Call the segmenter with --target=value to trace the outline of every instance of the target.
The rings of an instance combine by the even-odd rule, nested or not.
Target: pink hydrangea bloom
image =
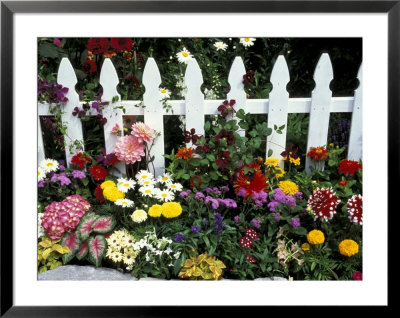
[[[136,123],[132,125],[132,130],[131,135],[132,135],[138,138],[139,142],[143,142],[144,141],[148,143],[152,142],[152,141],[155,137],[155,133],[153,129],[152,129],[147,125],[141,122]]]
[[[41,224],[43,228],[51,239],[60,239],[63,235],[65,231],[70,232],[74,230],[78,225],[82,217],[85,213],[91,206],[84,198],[79,195],[72,195],[67,197],[61,202],[57,202],[55,201],[45,207],[45,211],[43,216],[41,220]]]
[[[137,137],[131,135],[127,135],[119,138],[116,145],[114,150],[118,160],[124,160],[127,164],[134,163],[141,160],[141,156],[145,155],[143,143],[140,142]]]

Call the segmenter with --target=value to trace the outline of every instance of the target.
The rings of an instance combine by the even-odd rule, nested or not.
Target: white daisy
[[[164,88],[160,88],[159,92],[160,92],[161,99],[166,99],[170,98],[170,95],[171,93],[168,89]]]
[[[145,180],[140,180],[139,183],[141,186],[154,186],[156,183],[157,182],[153,179],[143,179]]]
[[[39,182],[45,179],[46,175],[46,174],[42,168],[40,166],[38,169],[38,180],[37,178],[38,182]]]
[[[158,181],[161,183],[166,184],[173,182],[172,177],[170,173],[164,173],[164,175],[163,176],[159,176],[157,180]]]
[[[215,42],[214,44],[214,48],[215,46],[217,51],[221,50],[225,51],[228,46],[228,45],[222,42]]]
[[[117,186],[118,190],[124,193],[127,193],[129,189],[134,189],[134,187],[136,183],[135,181],[131,179],[119,178],[117,181]]]
[[[139,192],[144,196],[146,196],[153,197],[156,193],[156,189],[152,186],[143,186],[139,188]]]
[[[182,51],[178,52],[176,55],[177,58],[180,63],[184,63],[187,64],[188,62],[192,57],[192,56],[188,50],[184,47]]]
[[[162,201],[166,202],[174,200],[174,196],[173,192],[167,189],[165,190],[158,190],[156,194],[156,198]]]
[[[138,172],[136,176],[136,179],[139,183],[139,185],[142,180],[150,179],[153,179],[154,178],[153,174],[145,170],[142,170]]]
[[[55,160],[51,159],[43,159],[40,164],[40,168],[42,168],[45,173],[54,172],[52,171],[57,171],[58,167],[59,167],[59,163]]]
[[[183,187],[180,183],[169,183],[171,184],[167,184],[168,189],[172,190],[173,191],[182,191]]]
[[[247,47],[252,46],[254,45],[254,41],[257,39],[254,38],[240,38],[240,42],[243,46]]]
[[[131,200],[127,199],[117,199],[114,203],[119,206],[124,207],[128,207],[128,208],[133,206],[134,204],[135,203]]]

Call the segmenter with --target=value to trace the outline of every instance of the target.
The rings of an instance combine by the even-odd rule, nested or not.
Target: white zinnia
[[[128,207],[128,208],[133,206],[134,204],[135,203],[131,200],[127,199],[118,199],[114,202],[115,204],[116,205],[124,207]]]
[[[184,63],[187,64],[188,62],[192,57],[192,56],[188,50],[184,47],[182,51],[178,52],[176,55],[177,58],[180,63]]]
[[[166,99],[170,98],[170,95],[171,93],[168,89],[164,88],[160,88],[159,92],[160,92],[161,99]]]
[[[42,168],[45,173],[54,172],[58,170],[59,165],[58,161],[57,161],[53,159],[43,159],[40,164],[40,168]]]
[[[217,51],[221,50],[225,51],[228,46],[228,45],[222,42],[215,42],[214,44],[214,48],[215,46]]]
[[[248,47],[254,45],[254,41],[257,39],[253,38],[240,38],[240,42],[243,46]]]

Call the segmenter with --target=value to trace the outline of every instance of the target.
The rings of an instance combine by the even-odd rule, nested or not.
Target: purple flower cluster
[[[223,206],[231,208],[236,208],[237,206],[237,202],[232,199],[226,199],[214,198],[210,196],[207,196],[205,199],[205,204],[207,204],[211,202],[212,208],[215,210],[219,208],[220,206],[223,207]]]
[[[214,232],[216,232],[218,234],[222,233],[224,228],[226,224],[222,222],[223,220],[223,219],[220,213],[216,213],[212,216],[214,216],[214,225],[215,223]]]
[[[174,238],[175,242],[183,242],[181,241],[185,240],[185,236],[181,233],[177,233]]]
[[[68,88],[56,83],[52,83],[47,80],[48,79],[41,80],[39,74],[38,77],[38,97],[41,102],[55,103],[55,104],[67,102],[68,98],[64,96],[68,93]]]
[[[199,226],[197,225],[193,225],[191,228],[191,230],[193,234],[197,234],[200,230]]]
[[[86,175],[84,171],[78,170],[73,170],[72,173],[73,178],[78,179],[82,179],[86,177]]]
[[[192,191],[189,189],[188,190],[180,192],[179,196],[182,197],[186,198],[187,197],[189,196]]]
[[[293,218],[292,217],[291,222],[289,222],[290,226],[291,224],[294,229],[295,229],[300,226],[300,218]]]
[[[71,180],[68,177],[66,173],[61,173],[59,174],[53,174],[50,179],[50,181],[54,183],[58,181],[60,181],[61,185],[67,185],[71,184]]]
[[[253,219],[252,222],[253,226],[258,229],[260,229],[262,220],[255,218],[257,219]]]
[[[265,203],[267,202],[268,195],[269,194],[263,191],[255,192],[253,190],[252,198],[257,206],[261,206]]]
[[[294,207],[296,206],[296,199],[295,197],[290,195],[286,195],[280,188],[278,188],[274,190],[273,199],[272,197],[271,202],[268,203],[268,207],[270,211],[275,212],[275,208],[281,203],[285,204],[289,206]],[[296,194],[300,193],[302,192],[298,192]]]

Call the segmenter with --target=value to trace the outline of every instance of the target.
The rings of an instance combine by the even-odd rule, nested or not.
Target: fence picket
[[[196,59],[192,58],[188,63],[186,70],[184,79],[185,85],[187,89],[185,96],[186,122],[186,129],[188,132],[191,128],[195,129],[196,134],[200,135],[204,135],[204,96],[200,88],[203,83],[203,79],[201,71]],[[190,143],[186,144],[189,148]]]
[[[273,128],[275,124],[278,127],[285,125],[285,128],[281,130],[283,134],[279,134],[273,131],[271,135],[267,137],[266,153],[266,157],[268,157],[268,151],[272,149],[272,157],[281,159],[280,154],[285,149],[286,145],[287,119],[288,110],[289,94],[286,89],[286,87],[290,80],[289,70],[285,59],[283,55],[279,55],[276,61],[272,71],[270,80],[273,86],[273,88],[269,95],[268,125],[269,128]],[[283,170],[285,162],[281,161],[280,166]]]
[[[145,92],[143,96],[143,101],[145,106],[144,111],[144,121],[147,125],[161,133],[161,135],[156,138],[150,153],[151,156],[155,156],[153,163],[155,176],[161,175],[164,171],[165,161],[163,155],[165,151],[164,146],[164,136],[163,113],[162,104],[160,100],[160,96],[159,87],[161,83],[161,76],[157,65],[154,58],[149,57],[146,63],[143,74],[143,83],[145,87]]]
[[[348,152],[347,159],[352,160],[359,161],[362,157],[362,101],[363,103],[362,96],[362,66],[361,64],[357,76],[359,80],[359,85],[354,94],[354,104],[351,123],[350,133],[348,147]]]
[[[38,163],[39,165],[41,161],[45,159],[45,155],[44,148],[43,138],[40,121],[40,116],[38,116],[38,126],[37,131],[38,135],[37,140],[38,140],[37,153]]]
[[[228,77],[228,81],[230,85],[230,90],[227,95],[227,99],[228,101],[232,99],[236,101],[236,103],[234,107],[237,112],[241,109],[246,110],[246,94],[244,90],[243,77],[246,73],[245,67],[243,61],[241,57],[237,56],[234,60],[231,67]],[[245,131],[239,131],[240,136],[245,136]]]
[[[109,58],[106,58],[102,66],[100,76],[100,83],[103,89],[103,94],[101,98],[102,101],[108,101],[110,104],[106,106],[102,112],[103,116],[107,119],[107,123],[104,126],[104,135],[106,154],[114,152],[115,146],[118,139],[118,136],[111,134],[112,128],[117,124],[120,126],[123,135],[123,114],[121,108],[114,108],[118,103],[121,99],[120,95],[117,90],[117,86],[119,83],[118,75],[113,64]],[[120,172],[116,171],[115,170],[114,175],[119,176],[126,173],[126,168],[125,163],[122,161],[115,166]],[[118,101],[115,103],[111,103],[114,96],[118,96]]]
[[[333,71],[331,61],[327,53],[323,53],[318,62],[314,74],[314,80],[316,85],[312,93],[312,100],[310,112],[310,117],[308,133],[307,149],[306,152],[312,147],[322,146],[327,144],[327,141],[332,93],[329,86],[333,78]],[[305,168],[308,175],[310,172],[310,166],[315,164],[307,156],[306,159]]]
[[[75,86],[77,83],[77,78],[74,70],[68,58],[63,57],[61,61],[58,72],[57,83],[69,88],[68,92],[66,96],[68,100],[63,107],[63,113],[61,117],[62,122],[67,124],[67,134],[66,139],[64,136],[65,143],[66,161],[68,168],[70,165],[71,159],[74,154],[69,151],[70,145],[71,147],[75,140],[78,140],[82,142],[82,146],[81,151],[84,151],[83,139],[82,124],[80,119],[72,115],[73,109],[79,105],[79,96],[75,90]]]

